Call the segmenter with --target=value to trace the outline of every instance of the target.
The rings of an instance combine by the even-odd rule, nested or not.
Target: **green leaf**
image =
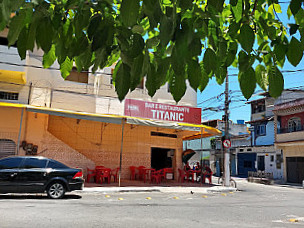
[[[143,52],[143,49],[145,44],[143,39],[141,35],[137,34],[134,34],[132,38],[132,46],[130,50],[128,51],[128,55],[133,58],[137,57],[137,56]]]
[[[208,48],[207,49],[204,55],[203,62],[206,73],[209,75],[210,73],[215,71],[217,64],[217,58],[215,53],[212,49]]]
[[[26,58],[26,44],[28,35],[28,31],[25,26],[20,33],[18,38],[17,45],[19,56],[21,57],[21,61],[22,60]]]
[[[293,15],[296,15],[300,8],[301,8],[301,4],[302,0],[291,0],[290,4],[289,6],[291,11]]]
[[[48,53],[44,53],[43,58],[43,67],[46,68],[50,68],[48,67],[52,66],[56,59],[55,50],[55,45],[52,45],[52,46],[49,52]]]
[[[130,75],[131,77],[131,79],[130,88],[132,92],[139,84],[143,78],[143,66],[144,56],[141,52],[141,54],[137,56],[134,60],[133,65],[131,69]]]
[[[254,33],[252,29],[248,24],[245,24],[241,27],[239,37],[239,41],[243,49],[247,51],[249,54],[252,50],[252,48],[254,43],[255,37]]]
[[[240,51],[238,55],[239,56],[238,60],[239,66],[239,70],[242,72],[248,71],[246,70],[252,65],[250,56],[245,53],[244,51]]]
[[[249,99],[252,95],[254,92],[256,85],[256,78],[254,69],[251,67],[246,70],[247,71],[241,72],[239,72],[238,78],[240,85],[240,86],[242,93],[246,99]]]
[[[73,61],[71,60],[70,60],[67,56],[65,60],[61,65],[60,63],[60,68],[61,74],[64,79],[68,76],[70,75],[73,65]]]
[[[290,28],[289,32],[290,30],[290,35],[292,35],[296,33],[299,27],[299,25],[295,24],[289,24]]]
[[[11,22],[9,26],[9,30],[7,38],[9,42],[8,41],[9,46],[14,44],[17,40],[21,31],[23,28],[25,24],[26,12],[25,10],[21,10],[18,15],[17,15],[13,17]]]
[[[201,92],[204,90],[207,85],[209,81],[209,77],[207,73],[205,71],[204,67],[203,62],[200,62],[200,65],[202,78],[201,78],[199,87],[198,87]]]
[[[115,79],[115,89],[118,95],[119,100],[122,101],[125,97],[129,91],[131,78],[130,73],[130,67],[127,65],[123,63],[119,65]],[[115,69],[117,67],[116,65]]]
[[[197,61],[193,60],[192,60],[188,62],[188,66],[187,71],[188,75],[188,79],[191,87],[196,91],[200,84],[202,77],[201,69],[199,63]]]
[[[275,45],[274,49],[275,59],[277,60],[278,64],[279,65],[283,67],[285,61],[285,57],[287,48],[285,44],[279,43],[281,44]]]
[[[134,33],[143,34],[144,32],[144,28],[140,25],[134,25],[132,29],[133,34]]]
[[[229,45],[227,57],[225,65],[228,67],[233,63],[236,57],[236,55],[238,48],[237,42],[232,42],[230,43],[229,44]]]
[[[173,96],[174,100],[177,102],[181,101],[180,100],[184,95],[186,91],[185,75],[181,75],[173,74],[170,81],[170,91]]]
[[[29,28],[29,32],[27,42],[27,49],[33,51],[35,45],[36,33],[37,26],[38,24],[36,19],[34,19]]]
[[[284,88],[284,79],[282,74],[277,67],[273,66],[272,66],[268,68],[268,73],[269,89],[269,93],[272,97],[276,97],[275,98],[280,96]]]
[[[39,23],[37,27],[36,34],[36,38],[37,44],[41,47],[44,52],[48,52],[51,49],[53,37],[53,31],[51,22],[49,18],[43,18]]]
[[[229,1],[232,6],[236,6],[238,2],[238,0],[231,0]]]
[[[191,56],[199,56],[201,54],[202,50],[202,44],[200,39],[198,38],[194,38],[190,44],[189,43],[188,49]]]
[[[255,73],[257,84],[265,91],[267,91],[268,85],[268,77],[266,68],[262,65],[258,65],[255,69]]]
[[[287,57],[288,61],[294,66],[297,66],[300,62],[303,56],[303,49],[301,43],[294,37],[293,36],[288,46]]]
[[[132,26],[135,24],[136,24],[139,12],[139,6],[140,8],[139,0],[123,0],[121,4],[120,13],[121,13],[122,23],[126,25],[127,26]]]
[[[208,6],[210,6],[218,12],[222,12],[223,10],[223,8],[224,0],[208,0]]]
[[[165,15],[164,14],[161,18],[160,28],[160,32],[159,36],[161,43],[161,44],[163,47],[167,46],[167,45],[171,39],[174,33],[175,28],[174,27],[173,20]]]
[[[191,8],[192,6],[192,4],[193,0],[180,0],[179,2],[179,6],[180,6],[182,10],[186,10]]]
[[[243,2],[242,0],[238,0],[237,3],[237,5],[232,7],[232,11],[234,15],[236,22],[238,22],[242,19],[243,7]]]
[[[149,96],[152,97],[155,95],[157,88],[156,83],[157,85],[156,79],[157,75],[155,67],[153,63],[150,63],[148,68],[147,79],[145,85],[146,89],[147,88]]]
[[[227,75],[227,67],[225,66],[220,66],[216,68],[215,74],[216,80],[219,85],[223,84],[224,81]]]

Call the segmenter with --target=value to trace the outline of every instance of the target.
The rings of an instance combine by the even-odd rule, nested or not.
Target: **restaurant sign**
[[[145,118],[160,120],[169,121],[197,124],[201,124],[201,108],[196,108],[184,106],[179,106],[160,103],[151,102],[129,99],[125,99],[125,108],[124,112],[126,116],[129,116]]]

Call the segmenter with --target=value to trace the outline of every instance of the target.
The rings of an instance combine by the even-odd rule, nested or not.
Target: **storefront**
[[[85,172],[88,167],[92,168],[98,165],[102,165],[113,169],[117,167],[121,167],[121,179],[128,179],[130,174],[129,166],[141,166],[158,168],[172,166],[175,178],[177,177],[177,168],[182,167],[183,137],[189,136],[201,131],[204,134],[218,134],[217,130],[213,128],[197,124],[150,119],[142,117],[94,114],[81,112],[75,112],[64,110],[30,106],[27,105],[21,106],[16,107],[0,107],[7,110],[7,115],[16,116],[15,120],[14,129],[5,129],[7,136],[10,130],[17,133],[13,140],[19,147],[15,154],[23,155],[34,151],[28,151],[27,147],[36,148],[35,154],[55,159],[66,163],[67,165],[81,167]],[[193,116],[190,109],[175,109],[176,113],[175,116],[186,119],[188,114]],[[168,105],[163,107],[167,109],[171,109]],[[22,108],[25,111],[21,118]],[[5,124],[2,120],[0,126]],[[155,162],[160,159],[161,157],[161,162]],[[173,119],[173,114],[169,114]],[[5,128],[1,128],[3,132]],[[181,114],[183,110],[185,113]]]

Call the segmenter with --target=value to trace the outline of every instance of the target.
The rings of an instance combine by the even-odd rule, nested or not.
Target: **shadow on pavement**
[[[33,199],[46,200],[54,200],[47,197],[49,196],[42,194],[0,194],[0,200],[12,199],[19,200]],[[61,199],[58,200],[62,200],[79,199],[83,198],[82,197],[82,196],[74,194],[67,194]]]

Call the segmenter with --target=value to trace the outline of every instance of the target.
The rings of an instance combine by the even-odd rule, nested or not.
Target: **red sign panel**
[[[160,103],[149,102],[145,101],[129,99],[125,99],[125,109],[124,111],[126,116],[129,116],[145,118],[160,120],[180,122],[196,124],[201,124],[201,108],[196,108],[184,106],[179,106]]]

